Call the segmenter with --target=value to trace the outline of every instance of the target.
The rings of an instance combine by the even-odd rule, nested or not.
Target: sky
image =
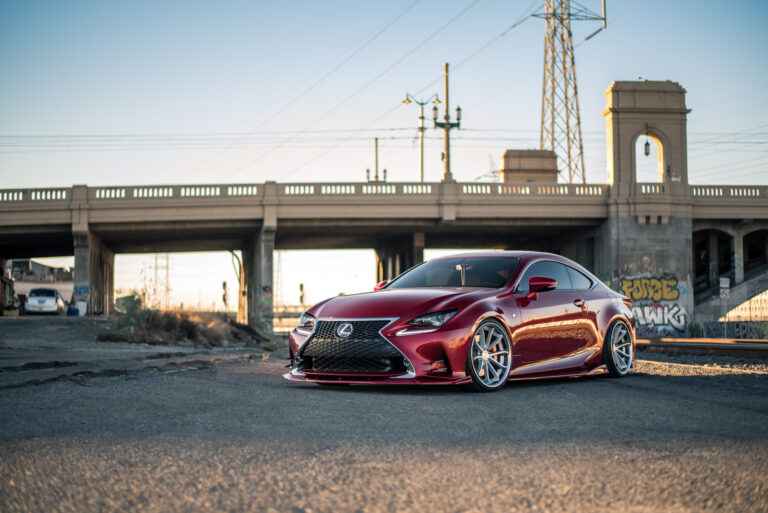
[[[379,137],[379,165],[393,182],[419,180],[418,106],[401,102],[407,92],[424,100],[436,93],[443,98],[442,63],[450,62],[450,107],[462,106],[461,130],[452,131],[452,171],[458,181],[489,180],[506,148],[538,148],[545,21],[528,15],[543,10],[543,1],[518,0],[260,1],[1,1],[0,6],[0,188],[25,188],[79,184],[98,185],[364,181],[366,168],[374,168],[373,138]],[[768,10],[768,2],[691,0],[607,0],[608,29],[585,41],[601,24],[597,21],[572,22],[588,183],[606,182],[604,93],[613,80],[673,80],[687,89],[690,183],[768,184],[768,68],[764,59],[768,36],[763,26]],[[323,283],[301,273],[305,263],[328,254],[284,254],[281,275],[289,302],[299,299],[294,282],[309,284],[310,300],[360,288],[374,279],[371,251],[331,256],[323,275],[355,265],[357,280]],[[228,254],[172,255],[175,301],[216,302],[223,278],[235,283]],[[117,288],[138,283],[141,271],[155,265],[153,256],[118,255]],[[429,129],[425,148],[425,180],[437,182],[442,174],[442,131]],[[638,180],[655,180],[655,153],[638,159]],[[211,269],[212,286],[189,285],[201,266]],[[583,6],[600,13],[600,0],[582,0]]]

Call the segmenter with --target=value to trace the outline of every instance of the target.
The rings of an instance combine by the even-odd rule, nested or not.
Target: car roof
[[[489,251],[481,251],[461,253],[443,256],[431,260],[472,257],[514,257],[519,258],[524,266],[533,261],[543,259],[556,261],[576,268],[583,272],[587,273],[595,282],[601,282],[596,276],[579,263],[563,256],[552,253],[537,251],[493,250]]]
[[[542,258],[550,258],[562,261],[569,261],[565,257],[551,253],[532,251],[498,250],[492,250],[488,251],[480,251],[460,253],[438,257],[431,260],[472,257],[515,257],[527,260]]]

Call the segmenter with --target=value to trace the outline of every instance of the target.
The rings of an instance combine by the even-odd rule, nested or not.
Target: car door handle
[[[575,306],[582,308],[585,306],[585,301],[581,299],[575,299],[573,302]]]

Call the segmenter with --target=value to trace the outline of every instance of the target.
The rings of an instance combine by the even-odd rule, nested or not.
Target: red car
[[[498,390],[509,380],[605,374],[615,377],[627,375],[635,360],[635,326],[630,299],[608,288],[584,268],[569,259],[551,253],[498,251],[447,256],[419,264],[386,284],[379,284],[375,292],[330,298],[307,309],[291,333],[289,346],[292,371],[284,376],[287,380],[334,384],[470,384],[482,391]]]

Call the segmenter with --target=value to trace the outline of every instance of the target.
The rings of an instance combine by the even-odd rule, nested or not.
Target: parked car
[[[25,306],[25,311],[27,314],[38,313],[49,313],[62,315],[66,312],[67,306],[61,295],[56,289],[50,288],[35,288],[30,290]]]
[[[509,380],[605,374],[618,378],[627,374],[635,361],[635,325],[630,299],[614,291],[577,263],[560,256],[546,253],[505,251],[454,255],[419,264],[373,292],[331,298],[307,309],[290,335],[289,347],[292,371],[284,376],[287,380],[332,384],[470,384],[480,391],[498,390]]]

